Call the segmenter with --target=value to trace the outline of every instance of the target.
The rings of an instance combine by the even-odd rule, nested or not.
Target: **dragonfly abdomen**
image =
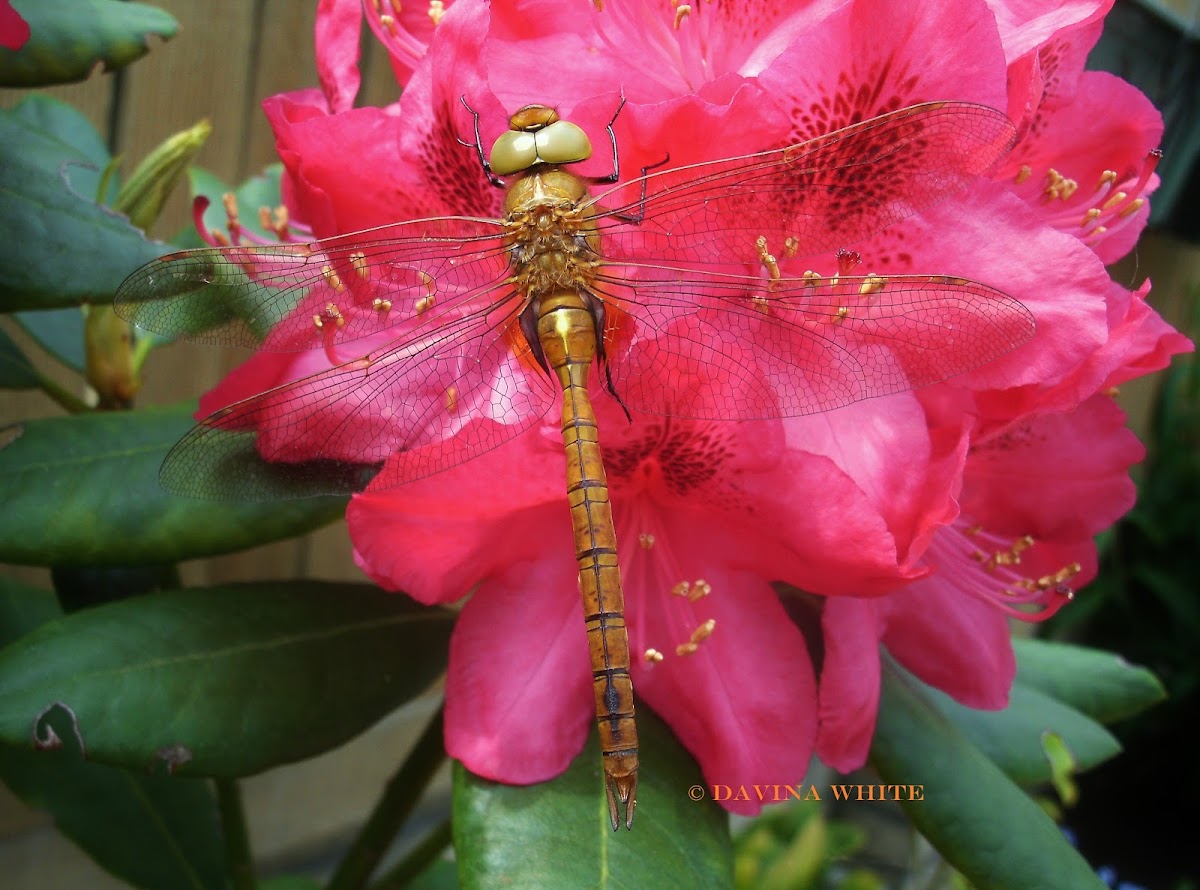
[[[605,769],[606,791],[614,830],[619,822],[618,802],[625,805],[627,827],[631,825],[635,803],[638,757],[629,647],[613,517],[599,443],[596,418],[587,391],[588,372],[596,356],[597,330],[588,299],[581,291],[563,289],[539,298],[538,337],[548,367],[556,376],[563,390],[562,433],[567,460],[568,494],[591,661],[596,714]]]

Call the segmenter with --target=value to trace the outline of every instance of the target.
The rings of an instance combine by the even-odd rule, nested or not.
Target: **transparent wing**
[[[1033,315],[1017,300],[984,284],[944,275],[865,276],[815,280],[714,274],[699,276],[691,269],[632,264],[601,274],[597,290],[619,320],[608,332],[609,368],[615,391],[629,408],[650,413],[719,420],[747,420],[818,413],[871,397],[894,393],[938,382],[986,364],[1032,338],[1035,328]]]
[[[376,482],[377,488],[401,484],[448,468],[496,447],[537,422],[554,402],[555,389],[513,339],[520,300],[514,298],[448,322],[423,339],[392,341],[360,357],[223,408],[201,421],[170,451],[159,473],[163,486],[174,493],[203,498],[247,501],[354,492],[368,484],[389,456],[394,458]]]
[[[504,224],[498,220],[446,217],[405,222],[319,241],[206,248],[169,254],[135,271],[120,287],[115,299],[116,312],[140,328],[171,338],[280,351],[297,351],[403,332],[414,339],[473,308],[479,298],[509,276],[501,235]]]
[[[725,265],[757,262],[756,239],[765,235],[774,250],[800,256],[824,254],[848,246],[964,188],[970,181],[992,169],[1014,143],[1015,131],[1007,116],[993,109],[968,103],[936,102],[907,107],[809,141],[766,152],[698,164],[650,174],[619,185],[595,197],[596,211],[613,255],[646,262]]]
[[[870,297],[855,293],[868,279],[847,279],[817,287],[800,280],[776,280],[764,294],[762,277],[723,274],[723,270],[760,264],[759,236],[792,255],[820,253],[852,243],[952,193],[996,162],[1013,138],[1005,115],[976,105],[932,103],[901,110],[789,148],[651,174],[598,195],[594,209],[606,252],[594,290],[631,322],[609,350],[614,386],[632,408],[698,417],[748,418],[812,412],[938,380],[984,363],[1032,335],[1032,319],[1019,304],[989,287],[942,276],[896,276]],[[165,487],[184,494],[245,500],[356,490],[393,454],[384,484],[402,483],[468,460],[537,422],[555,399],[555,390],[527,356],[516,322],[524,298],[514,294],[500,220],[451,217],[406,222],[317,242],[204,249],[165,256],[132,274],[117,293],[117,311],[137,326],[165,335],[286,353],[322,349],[334,366],[230,406],[204,420],[170,453],[161,472]]]
[[[228,406],[203,420],[170,451],[159,474],[165,488],[183,495],[216,499],[261,500],[361,490],[390,456],[396,455],[376,484],[398,484],[445,469],[496,446],[537,422],[554,401],[554,390],[522,341],[517,320],[524,301],[513,289],[498,220],[448,217],[413,221],[309,243],[234,246],[173,253],[142,268],[129,277],[116,295],[117,312],[138,326],[166,336],[275,352],[313,352],[322,370]]]

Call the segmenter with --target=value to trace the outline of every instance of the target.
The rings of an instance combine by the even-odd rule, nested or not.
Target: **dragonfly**
[[[611,828],[632,827],[638,777],[638,741],[617,542],[591,391],[607,391],[631,419],[636,412],[708,421],[760,420],[809,414],[946,380],[1005,355],[1034,336],[1034,318],[1021,303],[997,288],[950,274],[854,275],[852,244],[935,203],[992,170],[1014,142],[1014,128],[1003,112],[970,103],[940,101],[911,105],[807,140],[757,153],[673,167],[667,161],[620,182],[615,115],[606,128],[613,164],[610,176],[586,177],[576,171],[594,150],[586,132],[545,104],[521,107],[485,156],[475,111],[473,145],[482,177],[505,191],[503,216],[420,218],[322,240],[230,245],[168,254],[131,274],[116,294],[117,311],[136,326],[165,336],[278,351],[323,351],[324,368],[217,410],[199,422],[165,457],[159,480],[171,492],[202,498],[264,499],[350,492],[402,484],[458,465],[508,441],[559,407],[580,594],[587,635]],[[794,260],[834,253],[840,258],[837,274],[795,273]]]

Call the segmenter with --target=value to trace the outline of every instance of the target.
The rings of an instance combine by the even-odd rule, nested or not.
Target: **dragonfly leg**
[[[605,177],[596,177],[589,180],[597,184],[611,184],[619,181],[619,155],[618,144],[615,134],[614,125],[617,118],[627,102],[622,90],[619,105],[606,127],[612,147],[613,167],[613,172]],[[635,224],[640,224],[644,218],[644,207],[647,191],[647,185],[645,178],[648,172],[668,163],[670,159],[669,152],[663,160],[654,164],[642,167],[641,172],[642,183],[639,203],[640,211],[636,214],[614,214],[620,219]]]
[[[593,317],[597,333],[596,342],[596,356],[603,371],[605,388],[621,407],[628,421],[632,424],[632,418],[628,408],[615,387],[612,377],[605,350],[603,333],[605,329],[605,303],[595,293],[589,292],[590,299],[589,304]],[[544,363],[540,348],[536,353]]]
[[[480,116],[478,112],[471,108],[466,99],[465,95],[460,95],[460,102],[473,117],[474,143],[467,142],[456,136],[456,140],[461,144],[475,149],[480,164],[491,185],[502,189],[506,186],[505,182],[494,174],[483,150],[479,125]]]
[[[605,127],[609,136],[612,148],[613,166],[613,172],[605,177],[593,180],[598,184],[609,183],[616,183],[619,179],[619,166],[618,143],[615,135],[614,126],[615,122],[627,102],[622,89],[618,106],[613,116]]]
[[[636,225],[640,224],[645,216],[645,206],[648,183],[646,177],[649,171],[659,168],[669,163],[670,157],[669,152],[663,160],[641,168],[640,196],[638,203],[639,209],[637,213],[613,213],[612,216],[626,222]]]

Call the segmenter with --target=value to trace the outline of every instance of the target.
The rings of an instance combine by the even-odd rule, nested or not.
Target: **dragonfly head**
[[[568,121],[561,120],[554,109],[541,105],[527,105],[510,116],[509,129],[496,140],[490,152],[489,163],[493,174],[503,176],[526,171],[538,164],[558,165],[584,161],[592,155],[590,141],[583,129]]]

